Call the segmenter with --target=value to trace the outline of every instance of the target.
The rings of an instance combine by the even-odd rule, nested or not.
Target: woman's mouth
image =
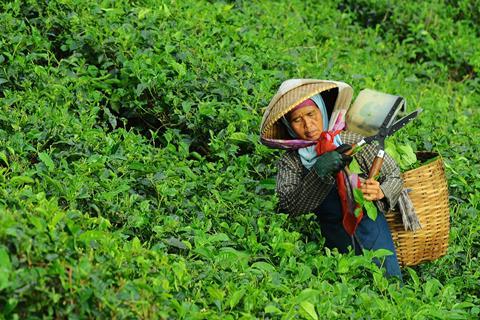
[[[319,139],[319,135],[317,130],[311,132],[309,132],[305,134],[305,135],[308,140],[317,140],[318,137]]]

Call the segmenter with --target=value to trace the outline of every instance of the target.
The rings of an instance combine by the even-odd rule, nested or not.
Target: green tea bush
[[[424,71],[415,74],[420,77],[436,78],[447,76],[456,81],[476,78],[480,69],[480,61],[477,54],[479,47],[479,29],[477,23],[480,11],[475,1],[445,2],[435,2],[434,4],[425,2],[403,2],[399,4],[388,1],[344,1],[339,4],[340,9],[353,13],[356,22],[366,27],[370,27],[378,30],[384,35],[401,43],[403,54],[407,61],[416,64],[425,64]]]
[[[394,5],[384,1],[338,2],[290,1],[286,2],[240,1],[95,1],[81,0],[43,1],[30,0],[0,3],[0,172],[0,319],[72,318],[212,319],[297,318],[305,319],[342,318],[426,319],[437,318],[467,319],[479,317],[479,253],[480,167],[476,144],[479,137],[478,29],[478,14],[472,1],[425,4],[412,1]],[[258,129],[264,109],[282,81],[289,78],[316,78],[346,81],[357,91],[366,87],[405,96],[409,109],[423,107],[422,116],[391,139],[412,145],[415,150],[438,151],[444,159],[449,184],[452,226],[447,256],[403,271],[404,285],[385,277],[372,260],[388,254],[380,250],[359,257],[325,249],[319,227],[311,214],[292,219],[277,211],[274,192],[277,152],[260,145]]]

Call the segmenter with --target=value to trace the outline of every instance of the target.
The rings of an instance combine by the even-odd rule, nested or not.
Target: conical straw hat
[[[263,116],[260,130],[261,142],[267,145],[266,139],[290,139],[285,127],[279,120],[297,105],[307,99],[319,93],[338,88],[338,94],[333,109],[333,113],[342,109],[348,109],[353,95],[353,89],[346,83],[328,80],[306,79],[291,79],[283,82],[275,95],[270,102]]]

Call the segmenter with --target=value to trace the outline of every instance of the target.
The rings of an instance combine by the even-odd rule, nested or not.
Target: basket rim
[[[418,166],[415,167],[402,172],[402,174],[411,173],[413,173],[419,169],[423,168],[425,166],[430,165],[439,161],[443,163],[443,158],[441,154],[439,152],[435,151],[416,151],[415,153],[419,162]],[[423,159],[419,159],[419,154],[420,156]]]

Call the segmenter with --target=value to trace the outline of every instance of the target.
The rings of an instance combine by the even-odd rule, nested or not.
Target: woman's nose
[[[304,124],[305,129],[309,129],[313,127],[311,126],[314,126],[314,121],[311,119],[306,118]]]

